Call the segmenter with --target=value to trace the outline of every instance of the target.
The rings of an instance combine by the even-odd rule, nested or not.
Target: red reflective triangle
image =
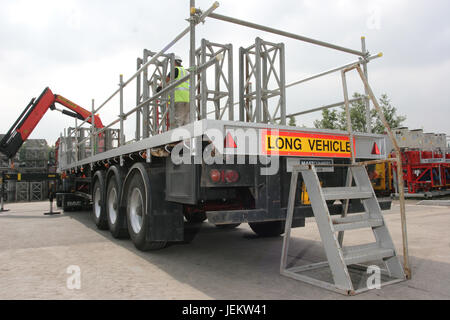
[[[225,148],[237,148],[237,146],[233,138],[230,133],[228,133],[225,139],[224,144]]]
[[[375,155],[381,155],[380,149],[379,148],[376,142],[375,142],[372,150],[372,154]]]

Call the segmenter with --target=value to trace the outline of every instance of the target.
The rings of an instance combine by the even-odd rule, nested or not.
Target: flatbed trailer
[[[320,175],[325,186],[332,187],[342,185],[346,178],[346,169],[333,166],[350,163],[350,159],[342,156],[338,153],[324,157],[311,156],[305,151],[306,156],[290,155],[273,157],[270,165],[264,165],[260,160],[268,155],[262,150],[267,132],[275,132],[281,137],[285,134],[295,135],[303,139],[307,137],[316,141],[327,138],[333,140],[347,137],[344,132],[337,131],[297,128],[285,126],[241,122],[237,121],[202,120],[177,129],[186,134],[184,139],[202,142],[201,151],[203,155],[212,142],[207,132],[212,132],[216,135],[227,137],[228,133],[241,131],[244,137],[256,137],[257,148],[253,150],[239,150],[239,139],[233,137],[237,142],[236,148],[223,148],[223,164],[206,164],[203,158],[197,159],[192,155],[191,164],[174,164],[171,156],[146,156],[154,150],[161,150],[180,141],[173,137],[174,130],[119,147],[63,165],[65,152],[61,152],[60,167],[64,177],[76,187],[71,191],[80,190],[91,191],[92,187],[97,181],[103,195],[110,180],[114,175],[117,184],[124,186],[127,178],[135,171],[152,184],[151,171],[158,169],[160,173],[156,179],[160,195],[168,202],[179,204],[178,223],[182,225],[182,211],[185,216],[190,215],[190,220],[202,220],[207,216],[210,221],[218,225],[241,223],[257,223],[275,221],[280,222],[286,218],[287,196],[290,178],[290,167],[302,163],[331,164]],[[356,158],[362,160],[382,159],[386,154],[372,155],[373,145],[385,146],[385,136],[370,134],[355,134]],[[238,181],[222,181],[214,182],[211,177],[211,171],[226,172],[228,169],[238,173]],[[310,206],[299,203],[296,209],[296,216],[300,226],[304,224],[304,218],[312,215]],[[267,176],[261,173],[262,169],[270,170],[272,164],[276,172]],[[341,204],[334,205],[334,213],[341,213]],[[361,205],[355,204],[349,210],[361,210]],[[384,200],[382,207],[389,208],[389,201]],[[122,208],[128,207],[124,194]],[[242,164],[237,164],[239,159],[244,160]],[[182,241],[181,237],[172,240]],[[253,164],[249,163],[253,156]],[[231,160],[232,164],[225,164]]]
[[[72,202],[67,208],[75,205],[81,207],[91,200],[93,204],[93,216],[99,229],[109,228],[115,236],[126,236],[127,232],[135,239],[139,236],[137,231],[147,223],[146,242],[135,242],[140,249],[154,248],[153,243],[158,243],[162,246],[169,241],[183,241],[183,217],[192,222],[201,222],[207,218],[210,222],[219,226],[231,227],[246,222],[257,234],[263,236],[273,236],[283,234],[287,207],[291,167],[302,163],[329,164],[319,175],[324,187],[335,187],[345,184],[346,169],[335,165],[350,163],[350,159],[337,153],[332,157],[298,156],[271,156],[269,164],[260,162],[267,161],[268,155],[262,150],[267,132],[277,132],[278,137],[289,134],[309,141],[334,140],[348,138],[344,132],[298,128],[276,125],[248,123],[239,121],[201,120],[189,125],[100,153],[77,161],[65,163],[68,153],[61,152],[60,169],[64,178],[66,197],[63,203]],[[221,155],[223,163],[206,164],[204,158],[189,155],[191,164],[175,164],[171,155],[151,156],[156,152],[181,141],[172,134],[178,130],[185,133],[184,140],[197,142],[203,155],[212,144],[208,131],[223,137],[240,130],[246,138],[255,132],[257,147],[253,152],[238,147],[243,140],[231,135],[237,148],[223,148]],[[356,158],[361,160],[382,159],[385,154],[372,155],[373,145],[385,146],[385,135],[356,134],[355,141]],[[304,227],[305,218],[312,216],[311,206],[302,201],[306,197],[300,196],[295,208],[294,227]],[[342,203],[329,202],[329,208],[335,214],[342,214]],[[364,210],[360,202],[350,203],[349,212],[360,212]],[[146,206],[147,216],[142,213],[133,215],[134,210],[139,210],[142,205]],[[379,202],[384,209],[390,209],[390,200],[384,200]],[[115,224],[107,219],[111,214],[119,220]],[[74,193],[82,191],[88,195],[83,197]],[[276,170],[266,176],[263,171]],[[133,196],[133,185],[137,191]],[[63,138],[62,149],[66,145]],[[301,189],[301,178],[298,183]]]
[[[144,49],[143,57],[137,58],[137,72],[125,82],[121,74],[119,87],[106,101],[96,108],[92,99],[92,116],[60,135],[58,168],[62,178],[58,198],[65,210],[92,205],[92,216],[98,228],[108,229],[115,238],[130,237],[139,250],[161,249],[169,242],[184,240],[184,221],[199,223],[207,219],[219,227],[233,228],[242,223],[248,223],[254,232],[261,236],[278,236],[284,232],[292,168],[302,164],[317,165],[322,187],[337,187],[345,184],[347,177],[346,165],[359,161],[386,159],[389,151],[385,135],[292,127],[287,125],[286,89],[331,73],[340,72],[357,63],[362,64],[367,73],[367,64],[382,55],[370,55],[362,38],[362,51],[354,50],[213,13],[218,6],[217,2],[205,11],[195,8],[195,2],[191,0],[189,26],[159,53]],[[200,46],[196,48],[195,35],[196,24],[211,18],[237,24],[358,56],[358,60],[289,84],[285,83],[285,43],[275,43],[256,38],[254,44],[239,50],[239,103],[234,102],[234,79],[233,44],[218,44],[202,38]],[[190,82],[190,124],[173,129],[173,113],[171,100],[175,87],[187,80]],[[189,74],[178,80],[173,79],[175,54],[166,52],[186,34],[190,34]],[[305,226],[305,218],[313,215],[307,192],[300,177],[297,184],[301,193],[295,203],[293,227]],[[119,96],[119,118],[99,129],[88,123],[103,107]],[[364,208],[360,201],[351,200],[347,209],[342,201],[327,201],[331,214],[347,212],[362,212]],[[124,110],[124,88],[132,82],[136,83],[136,105],[129,111]],[[130,142],[125,140],[124,128],[131,123],[126,119],[135,114],[135,137]],[[344,105],[345,101],[291,114],[297,116],[306,113]],[[390,200],[378,200],[383,209],[390,209]],[[170,82],[161,81],[170,75]],[[361,98],[368,102],[368,95]],[[235,105],[239,110],[235,116]]]

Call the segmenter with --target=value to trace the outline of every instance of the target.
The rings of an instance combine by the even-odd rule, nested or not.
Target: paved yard
[[[279,266],[282,238],[266,239],[257,238],[246,224],[234,230],[221,230],[207,223],[200,226],[188,225],[186,229],[186,243],[172,245],[163,251],[142,253],[136,250],[130,240],[114,240],[107,231],[96,230],[88,212],[68,212],[58,216],[44,216],[43,212],[48,210],[48,202],[12,204],[5,205],[12,211],[0,213],[0,299],[370,299],[450,299],[450,207],[434,206],[415,206],[416,201],[409,201],[407,206],[408,226],[413,279],[354,297],[347,297],[283,277],[279,273]],[[324,257],[314,220],[308,219],[306,228],[294,229],[290,256],[295,263],[323,261]],[[386,220],[398,249],[401,244],[399,206],[394,203],[392,211],[386,213]],[[66,283],[69,276],[66,269],[70,266],[79,266],[81,273],[81,290],[68,290]],[[346,235],[346,244],[354,244],[363,241],[363,235],[353,232]]]

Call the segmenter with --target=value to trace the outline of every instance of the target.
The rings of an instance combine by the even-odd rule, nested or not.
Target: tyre
[[[216,225],[217,228],[222,229],[232,229],[236,228],[242,224],[240,223],[236,223],[234,224],[230,224],[220,225]]]
[[[107,230],[108,226],[105,207],[104,190],[104,184],[97,178],[94,183],[92,191],[92,203],[93,201],[92,210],[92,216],[95,223],[98,229],[103,230]]]
[[[285,224],[284,221],[271,221],[267,222],[249,223],[250,228],[259,236],[262,237],[275,237],[279,236],[284,233]]]
[[[202,212],[189,212],[185,211],[184,214],[184,216],[189,223],[200,223],[204,222],[207,218],[206,213]]]
[[[127,224],[129,235],[137,249],[143,251],[158,250],[163,248],[167,245],[167,241],[147,241],[146,238],[148,230],[149,216],[147,211],[152,209],[146,206],[148,200],[145,185],[142,177],[140,173],[135,173],[131,178],[130,184],[127,189]]]
[[[113,237],[119,239],[128,238],[127,219],[124,210],[120,210],[121,181],[114,173],[108,181],[106,196],[106,207],[107,221],[110,232]]]

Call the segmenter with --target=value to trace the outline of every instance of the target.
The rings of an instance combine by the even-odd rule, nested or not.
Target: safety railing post
[[[138,109],[136,112],[136,124],[135,137],[136,141],[140,141],[141,121],[141,117],[142,109]],[[141,73],[137,75],[136,80],[136,105],[139,105],[141,101],[141,81],[142,75]],[[139,70],[142,65],[143,61],[142,59],[138,58],[137,61],[137,70]]]
[[[365,94],[366,98],[364,99],[365,103],[365,112],[366,124],[366,128],[365,128],[367,133],[371,133],[372,131],[370,108],[370,100],[368,96],[368,92],[366,87],[365,90]],[[364,58],[362,63],[363,67],[364,74],[367,80],[368,78],[368,64],[365,58]],[[362,52],[366,55],[368,55],[368,52],[366,48],[366,40],[364,36],[362,38],[361,36]]]
[[[262,118],[261,110],[262,108],[262,89],[261,84],[262,72],[262,68],[261,45],[261,41],[263,41],[259,38],[256,38],[255,49],[255,61],[256,95],[256,100],[255,104],[256,108],[255,113],[256,122],[261,124]]]
[[[228,100],[228,120],[230,121],[234,121],[234,81],[233,70],[234,66],[233,61],[233,47],[230,43],[227,47],[228,51],[228,91],[229,95]]]
[[[189,83],[189,92],[190,100],[189,107],[190,113],[189,118],[191,124],[197,120],[195,92],[196,88],[195,64],[196,54],[196,19],[198,19],[197,13],[197,9],[195,7],[195,0],[190,0],[190,31],[190,40],[189,63],[190,72]],[[192,138],[190,142],[190,147],[191,155],[194,156],[195,162],[197,164],[198,155],[202,152],[198,150],[202,148],[200,146],[200,140],[196,138]]]
[[[96,148],[95,139],[95,134],[94,136],[95,128],[95,113],[94,115],[95,109],[95,101],[96,100],[92,99],[91,112],[91,129],[90,142],[91,152],[91,156],[92,158],[95,154],[95,146]]]
[[[120,102],[119,101],[120,107],[120,116],[119,114],[120,120],[120,132],[119,145],[122,146],[125,144],[124,125],[123,103],[123,75],[121,74],[119,78],[120,84],[119,82],[120,88],[120,92],[119,96]]]
[[[397,178],[399,195],[400,207],[400,213],[402,230],[403,250],[404,267],[407,278],[411,280],[412,274],[409,262],[408,242],[407,233],[406,213],[405,200],[405,195],[403,175],[403,170],[401,152],[398,144],[378,102],[368,82],[360,65],[356,65],[355,68],[356,68],[372,102],[377,112],[379,117],[383,124],[394,147],[397,159]]]
[[[346,70],[342,70],[341,74],[342,80],[343,89],[344,97],[344,103],[346,116],[347,130],[348,135],[349,135],[351,155],[352,164],[355,164],[355,158],[354,139],[352,126],[351,119],[350,110],[350,106],[348,94],[348,89],[346,77]]]
[[[244,48],[240,46],[239,51],[239,103],[239,121],[244,122],[246,121],[245,112],[246,114],[245,101],[244,96],[245,86],[244,81],[245,83],[246,79],[244,79],[244,63],[245,55]]]
[[[68,154],[67,156],[68,148],[68,141],[66,137],[67,137],[66,134],[66,128],[64,128],[63,135],[64,146],[63,150],[65,158],[65,165],[68,165],[69,163]]]
[[[150,130],[150,104],[145,104],[142,109],[142,113],[143,117],[142,122],[142,135],[144,139],[149,137],[151,132],[153,133],[156,129],[155,121],[153,119],[153,124],[154,128]],[[150,96],[149,88],[148,73],[148,66],[144,67],[142,75],[143,77],[142,81],[143,85],[142,93],[143,97],[143,101],[147,100]],[[144,50],[143,55],[143,63],[145,66],[148,62],[149,52],[146,50]],[[155,113],[153,113],[153,118],[155,118]]]
[[[281,123],[282,125],[286,125],[286,85],[285,58],[285,46],[282,42],[279,47],[280,67],[280,111]],[[274,113],[274,117],[276,116]]]
[[[195,18],[196,11],[195,4],[195,0],[190,0],[190,40],[189,63],[189,67],[191,71],[190,74],[189,84],[190,102],[190,122],[194,122],[196,120],[195,103],[195,74],[192,69],[195,68],[195,50],[196,52],[195,43],[196,40],[195,35],[195,25],[196,27]]]
[[[208,90],[206,78],[207,74],[206,70],[204,70],[200,75],[200,88],[201,94],[200,101],[201,119],[206,119],[207,117],[207,102],[208,94],[207,90]],[[204,39],[202,39],[201,42],[200,63],[202,64],[206,63],[206,54],[207,46],[206,48],[207,41]]]
[[[79,144],[78,146],[79,140],[79,132],[77,124],[77,120],[75,117],[75,126],[74,130],[75,134],[75,163],[78,163],[79,159]]]
[[[268,59],[269,53],[261,44],[261,53],[260,51],[261,57],[261,102],[262,113],[261,115],[263,124],[264,123],[270,123],[270,117],[268,109],[268,84],[269,80],[268,73]]]
[[[64,163],[63,160],[64,155],[63,150],[63,146],[65,142],[63,139],[62,133],[60,132],[59,142],[58,151],[58,158],[56,159],[57,161],[58,167],[59,169],[62,168],[63,164],[65,165],[66,163],[64,158]]]
[[[169,130],[172,123],[173,124],[174,123],[174,119],[175,109],[174,111],[175,103],[175,88],[174,88],[171,90],[161,98],[165,98],[164,99],[169,102],[164,104],[166,105],[164,112],[165,111],[167,110],[168,114],[168,123],[169,127],[167,127],[167,116],[162,118],[162,121],[166,124],[165,126],[166,130]],[[169,59],[168,63],[167,68],[170,68],[170,77],[169,81],[172,83],[174,81],[175,77],[175,55],[171,53]]]

